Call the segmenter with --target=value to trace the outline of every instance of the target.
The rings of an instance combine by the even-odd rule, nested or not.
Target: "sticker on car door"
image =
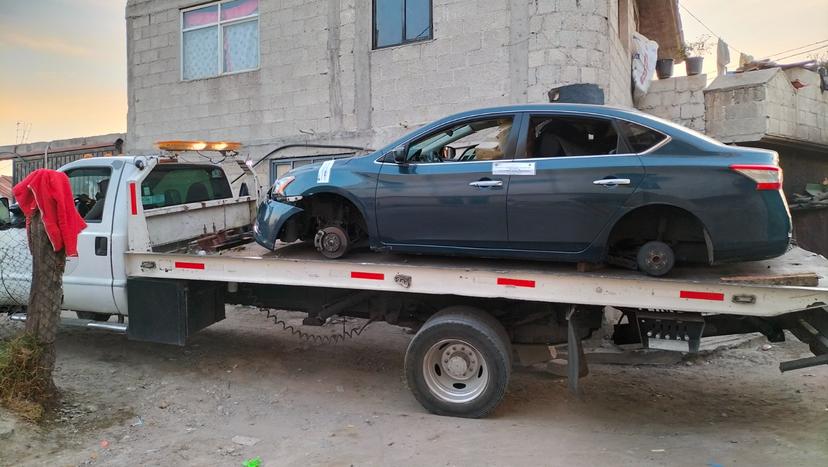
[[[492,175],[525,175],[534,176],[536,173],[534,162],[494,162],[492,168]]]
[[[317,179],[317,183],[329,183],[331,171],[331,169],[334,164],[335,160],[330,160],[323,162],[319,169]]]

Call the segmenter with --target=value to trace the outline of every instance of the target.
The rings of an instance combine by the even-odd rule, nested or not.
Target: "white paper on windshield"
[[[329,183],[331,171],[331,169],[334,164],[335,160],[330,160],[323,162],[319,169],[317,179],[317,183]]]
[[[494,175],[527,175],[534,176],[536,173],[534,162],[493,162],[492,173]]]

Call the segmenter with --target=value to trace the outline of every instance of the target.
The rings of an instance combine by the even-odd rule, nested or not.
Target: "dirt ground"
[[[42,427],[32,427],[0,411],[6,425],[14,424],[14,432],[0,433],[0,465],[117,465],[182,466],[197,465],[240,466],[245,459],[260,457],[264,466],[285,465],[447,465],[637,465],[731,466],[736,465],[824,465],[828,452],[828,366],[781,374],[777,362],[806,354],[806,347],[793,341],[762,351],[756,342],[666,365],[591,365],[591,375],[582,381],[586,394],[580,401],[568,393],[565,380],[537,370],[524,369],[515,371],[506,399],[491,418],[480,420],[454,419],[427,414],[407,391],[402,376],[402,361],[409,337],[403,329],[373,323],[363,335],[339,345],[314,347],[275,327],[258,310],[229,308],[228,319],[196,335],[186,348],[131,342],[124,336],[100,331],[64,328],[59,336],[56,381],[65,394],[59,413]],[[21,326],[0,317],[0,338],[11,334]],[[233,441],[236,435],[260,440],[250,447]]]

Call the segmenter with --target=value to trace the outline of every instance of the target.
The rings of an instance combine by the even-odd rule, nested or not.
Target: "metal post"
[[[579,385],[579,380],[581,376],[586,374],[587,370],[586,363],[584,356],[582,343],[579,335],[577,317],[576,315],[577,309],[575,305],[570,305],[570,309],[567,313],[567,332],[568,336],[567,359],[567,368],[568,384],[570,391],[578,397],[582,397],[582,392]]]

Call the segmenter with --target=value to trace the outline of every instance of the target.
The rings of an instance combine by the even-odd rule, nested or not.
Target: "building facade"
[[[253,160],[281,145],[294,143],[339,144],[370,148],[381,147],[408,130],[442,116],[469,109],[497,105],[547,101],[548,90],[568,84],[595,83],[603,92],[606,103],[631,106],[631,35],[636,29],[660,43],[664,55],[674,54],[682,38],[676,0],[293,0],[229,0],[207,3],[196,0],[128,0],[126,12],[128,44],[128,152],[152,151],[155,141],[181,139],[242,141]],[[272,180],[285,166],[284,159],[312,154],[324,156],[343,152],[296,148],[273,155],[283,163],[259,164],[260,174]]]

